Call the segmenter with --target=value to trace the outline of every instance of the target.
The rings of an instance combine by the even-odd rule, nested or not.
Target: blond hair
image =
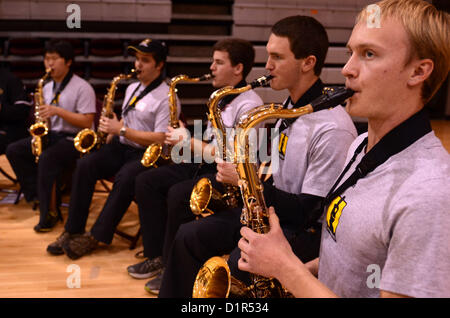
[[[449,36],[450,22],[449,14],[443,11],[439,11],[432,4],[419,0],[383,0],[376,3],[380,9],[380,18],[393,18],[397,20],[402,24],[406,31],[410,42],[410,53],[406,61],[406,66],[413,58],[424,59],[431,59],[434,64],[433,71],[423,84],[421,96],[424,103],[428,102],[438,89],[447,76],[450,66],[450,40]],[[361,11],[356,20],[356,24],[369,18],[366,8]]]

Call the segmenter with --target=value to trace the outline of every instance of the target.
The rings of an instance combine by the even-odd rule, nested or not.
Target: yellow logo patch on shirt
[[[345,197],[338,196],[332,201],[328,207],[326,215],[327,225],[327,229],[330,234],[335,241],[336,239],[336,232],[342,212],[345,207],[348,204],[344,201]]]
[[[279,149],[279,154],[280,158],[284,160],[285,156],[288,139],[289,137],[283,133],[281,133],[279,140],[278,151]]]
[[[135,101],[137,98],[137,96],[134,96],[130,101],[128,105],[128,106],[133,105]]]

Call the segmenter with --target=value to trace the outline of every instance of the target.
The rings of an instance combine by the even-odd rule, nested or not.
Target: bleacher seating
[[[264,68],[267,55],[265,48],[272,24],[283,17],[295,14],[309,15],[318,19],[326,28],[331,44],[321,78],[328,85],[344,85],[344,79],[340,71],[347,59],[345,44],[349,38],[356,14],[372,0],[344,0],[337,3],[327,0],[218,0],[214,1],[194,0],[106,0],[100,1],[86,0],[80,1],[82,24],[81,30],[67,29],[64,19],[69,15],[65,11],[59,12],[61,5],[55,0],[37,1],[20,1],[23,5],[19,13],[17,1],[5,0],[1,2],[0,25],[8,24],[10,31],[0,31],[1,56],[0,63],[6,66],[23,79],[29,90],[33,90],[43,71],[42,54],[45,42],[52,38],[63,38],[71,41],[76,51],[74,67],[76,73],[91,82],[96,90],[97,97],[102,98],[112,77],[133,68],[133,58],[129,56],[126,47],[148,37],[164,40],[168,44],[169,54],[166,74],[168,78],[180,74],[198,76],[209,72],[213,44],[220,39],[232,36],[248,39],[255,45],[256,53],[255,67],[246,79],[250,81],[266,73]],[[183,112],[189,122],[198,118],[205,119],[206,102],[213,89],[208,81],[194,84],[181,82],[177,87],[183,107]],[[276,92],[268,88],[258,88],[258,92],[265,102],[281,102],[286,96],[287,92]],[[120,106],[123,96],[119,91],[115,102]],[[58,23],[64,27],[54,27]]]

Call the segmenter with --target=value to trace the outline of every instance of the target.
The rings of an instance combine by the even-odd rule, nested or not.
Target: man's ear
[[[314,55],[310,55],[303,59],[302,66],[302,71],[306,73],[314,69],[315,65],[316,65],[317,59]]]
[[[164,61],[160,61],[156,67],[157,70],[161,72],[164,66]]]
[[[407,82],[408,86],[414,86],[419,85],[426,81],[426,80],[431,74],[434,68],[434,62],[430,59],[424,59],[413,62],[413,66],[411,74]]]
[[[238,63],[238,64],[234,66],[234,71],[235,75],[239,75],[243,73],[243,65],[242,63]]]

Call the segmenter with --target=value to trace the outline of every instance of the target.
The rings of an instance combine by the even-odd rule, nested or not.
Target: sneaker
[[[158,275],[154,278],[146,283],[144,289],[151,294],[155,295],[159,295],[159,292],[162,281],[163,276],[164,272],[164,269],[162,269]]]
[[[73,237],[62,243],[62,247],[66,255],[71,259],[75,260],[81,257],[90,253],[98,247],[98,242],[89,232],[85,232],[87,233],[77,235],[73,235]]]
[[[61,220],[62,222],[62,217],[60,213],[61,212],[50,211],[46,216],[44,224],[38,223],[34,228],[35,231],[39,233],[48,232],[50,232],[57,223],[57,222]]]
[[[162,261],[162,257],[160,256],[152,259],[148,259],[148,258],[144,261],[127,267],[128,274],[134,278],[139,279],[145,279],[150,278],[156,275],[162,270],[163,266]]]
[[[53,255],[60,255],[64,254],[64,251],[62,246],[64,242],[65,242],[73,236],[66,231],[64,231],[56,240],[56,241],[52,243],[47,246],[47,252]]]

